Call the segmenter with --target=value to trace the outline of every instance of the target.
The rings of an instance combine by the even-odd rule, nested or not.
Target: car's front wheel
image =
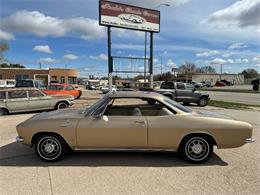
[[[204,107],[208,104],[208,98],[206,97],[201,97],[198,103],[199,106]]]
[[[35,150],[37,154],[41,159],[45,161],[52,162],[60,160],[65,154],[66,150],[66,145],[62,139],[58,136],[54,135],[50,135],[46,134],[47,135],[43,135],[38,138],[35,145]]]
[[[202,163],[208,161],[212,155],[213,151],[213,144],[207,139],[203,137],[199,136],[194,136],[196,137],[189,137],[187,138],[183,141],[180,149],[182,149],[180,151],[185,161],[186,160],[187,162],[196,163]]]
[[[0,108],[0,116],[3,115],[7,115],[8,113],[8,111],[4,108]]]

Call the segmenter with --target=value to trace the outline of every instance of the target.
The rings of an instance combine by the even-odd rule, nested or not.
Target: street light
[[[146,67],[147,53],[147,31],[145,31],[145,53],[144,68],[144,81],[146,81]],[[169,7],[170,5],[171,4],[163,3],[161,4],[160,4],[154,7],[154,9],[158,9],[162,6],[164,6]],[[162,63],[162,58],[161,61]]]

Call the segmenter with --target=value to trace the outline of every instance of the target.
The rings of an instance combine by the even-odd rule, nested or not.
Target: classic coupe
[[[47,86],[47,88],[43,90],[44,93],[50,95],[70,95],[74,96],[75,99],[79,99],[82,93],[82,91],[77,89],[75,89],[75,87],[71,85],[67,84],[62,84],[54,83],[56,84],[51,84]]]
[[[30,146],[34,146],[37,155],[44,161],[56,161],[60,159],[70,150],[77,151],[123,151],[178,151],[186,161],[194,163],[201,163],[209,160],[213,152],[213,146],[217,146],[219,149],[240,147],[246,143],[255,141],[252,137],[252,126],[248,123],[240,121],[234,120],[224,115],[207,112],[194,111],[177,103],[173,100],[160,94],[151,92],[122,92],[108,93],[90,107],[78,109],[68,109],[37,114],[24,122],[20,123],[17,127],[18,136],[17,141]]]

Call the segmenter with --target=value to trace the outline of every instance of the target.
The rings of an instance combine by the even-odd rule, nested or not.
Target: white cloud
[[[256,64],[255,67],[259,67],[260,69],[260,64]]]
[[[96,56],[90,56],[89,58],[93,60],[107,60],[108,58],[108,56],[106,54],[102,53],[100,55]]]
[[[4,40],[8,41],[13,40],[15,39],[13,35],[10,33],[3,31],[0,29],[0,40]]]
[[[73,33],[80,34],[81,39],[93,39],[103,37],[105,36],[105,32],[103,27],[99,26],[98,21],[88,18],[80,17],[68,19],[62,19],[55,17],[47,16],[42,13],[38,11],[33,11],[21,10],[1,20],[1,27],[5,30],[13,32],[24,33],[30,33],[40,37],[51,36],[63,36],[69,33]]]
[[[44,64],[56,64],[60,62],[59,60],[51,58],[40,58],[38,62]]]
[[[234,60],[233,59],[229,59],[228,58],[227,63],[232,64],[234,63]]]
[[[228,58],[236,53],[232,52],[225,52],[227,53],[223,53],[222,56],[222,57],[227,58]]]
[[[234,43],[229,46],[228,49],[239,49],[249,47],[243,43],[239,42],[238,43]]]
[[[32,49],[35,51],[46,53],[52,53],[52,51],[48,45],[37,45]]]
[[[211,50],[209,51],[204,52],[200,53],[197,53],[196,56],[199,57],[206,57],[213,56],[219,54],[219,51],[215,50]]]
[[[214,59],[209,63],[214,64],[225,64],[227,61],[221,58],[216,58]]]
[[[214,25],[225,27],[239,27],[258,26],[260,23],[260,19],[259,21],[260,15],[260,0],[241,0],[236,2],[230,6],[224,9],[215,12],[208,17],[205,21],[206,23],[210,23]]]
[[[256,62],[260,62],[260,55],[256,55],[258,56],[255,56],[252,60]]]
[[[147,0],[143,1],[137,0],[122,0],[119,2],[121,2],[134,5],[140,6],[142,7],[146,7],[154,9],[154,8],[158,9],[160,5],[161,8],[163,4],[168,4],[172,7],[173,6],[175,7],[180,6],[192,0]]]
[[[64,59],[69,60],[77,60],[79,57],[73,54],[67,54],[63,56]]]
[[[176,62],[175,64],[172,59],[168,59],[167,62],[167,66],[173,68],[177,68]]]

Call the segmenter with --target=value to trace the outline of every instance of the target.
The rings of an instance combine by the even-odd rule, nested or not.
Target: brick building
[[[0,68],[0,79],[13,79],[15,80],[28,79],[43,80],[46,84],[50,82],[51,81],[56,81],[60,83],[77,84],[77,77],[78,73],[76,69],[67,69],[59,68],[41,69],[37,69],[17,68]]]

